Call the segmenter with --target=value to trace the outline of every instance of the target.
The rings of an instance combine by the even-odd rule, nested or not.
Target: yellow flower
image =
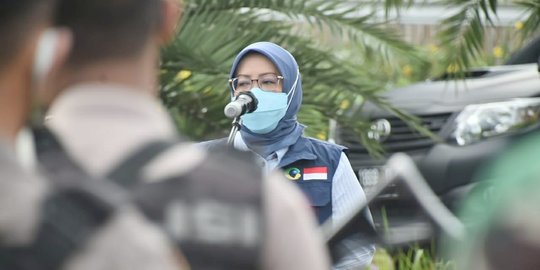
[[[410,65],[406,65],[404,66],[403,66],[402,70],[403,74],[407,77],[411,77],[413,73],[413,69]]]
[[[439,50],[438,46],[434,44],[429,44],[428,47],[429,51],[433,54],[437,53]]]
[[[326,140],[327,138],[326,134],[323,132],[321,132],[317,134],[317,138],[321,140]]]
[[[514,26],[516,30],[520,30],[524,28],[524,23],[521,21],[517,21],[514,25]]]
[[[212,92],[212,88],[211,87],[208,87],[204,88],[202,92],[204,96],[211,96]]]
[[[447,67],[447,73],[455,73],[459,71],[459,66],[457,64],[453,63],[451,64]]]
[[[190,76],[191,78],[192,72],[189,70],[182,70],[177,73],[176,78],[177,81],[182,81],[188,79]]]
[[[343,110],[345,110],[349,108],[350,106],[350,101],[348,100],[343,100],[340,104],[339,108]]]
[[[499,46],[495,46],[492,51],[494,56],[497,58],[502,58],[504,55],[504,49]]]

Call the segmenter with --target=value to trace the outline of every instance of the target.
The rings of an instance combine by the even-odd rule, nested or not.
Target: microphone
[[[229,118],[235,118],[254,111],[257,109],[258,100],[256,98],[251,92],[241,92],[236,99],[225,106],[224,111],[225,116]]]

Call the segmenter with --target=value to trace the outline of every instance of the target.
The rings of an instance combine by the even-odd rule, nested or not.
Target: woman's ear
[[[174,37],[176,33],[176,30],[179,24],[183,10],[183,2],[178,0],[161,0],[161,19],[158,31],[158,36],[159,42],[161,46],[165,45],[171,41]]]

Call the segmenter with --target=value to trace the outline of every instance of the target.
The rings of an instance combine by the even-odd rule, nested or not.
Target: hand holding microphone
[[[241,116],[247,113],[251,113],[257,109],[258,100],[256,98],[251,92],[241,92],[236,98],[236,99],[225,106],[224,111],[225,116],[229,118],[236,118]]]

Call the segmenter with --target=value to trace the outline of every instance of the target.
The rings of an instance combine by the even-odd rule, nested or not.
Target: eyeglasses
[[[279,82],[285,78],[283,76],[279,76],[275,74],[270,73],[266,74],[259,75],[257,79],[252,79],[248,76],[239,76],[235,78],[230,79],[229,82],[234,92],[243,92],[250,91],[253,85],[253,81],[257,81],[258,87],[264,91],[275,92],[279,90]]]

